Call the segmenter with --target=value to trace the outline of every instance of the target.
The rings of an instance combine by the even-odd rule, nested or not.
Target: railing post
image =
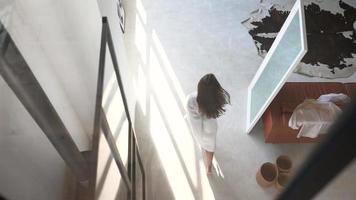
[[[128,126],[128,173],[130,180],[131,182],[132,180],[132,145],[131,128],[131,123],[129,123]],[[129,200],[133,199],[132,191],[128,191],[127,194],[127,199]]]
[[[132,181],[131,179],[132,187],[132,199],[135,200],[136,200],[136,142],[132,129],[132,124],[131,127],[130,134],[132,138],[131,141],[132,139]]]
[[[142,199],[145,200],[146,198],[146,176],[142,161],[139,151],[139,148],[137,143],[137,151],[136,149],[138,163],[140,168],[142,179]]]
[[[106,42],[107,30],[105,20],[106,22],[106,18],[102,18],[102,25],[101,42],[100,49],[99,64],[97,84],[95,107],[94,122],[93,133],[92,154],[90,158],[91,174],[89,187],[91,200],[96,199],[95,194],[96,196],[96,183],[97,173],[99,144],[101,125],[101,114],[103,90],[104,78],[104,73],[106,53]]]

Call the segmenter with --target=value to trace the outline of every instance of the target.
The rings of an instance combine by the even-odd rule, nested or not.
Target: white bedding
[[[293,129],[300,129],[299,134],[298,132],[297,138],[304,137],[314,138],[321,134],[326,133],[329,126],[333,123],[337,116],[341,113],[341,109],[332,102],[324,101],[320,101],[312,99],[306,99],[304,102],[297,106],[292,115],[289,121],[289,126]]]

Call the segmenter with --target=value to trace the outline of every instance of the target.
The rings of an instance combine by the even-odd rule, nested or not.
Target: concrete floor
[[[294,163],[294,171],[296,171],[315,144],[281,145],[265,144],[262,133],[262,126],[259,122],[249,135],[245,133],[246,98],[247,88],[262,59],[257,56],[256,49],[246,29],[239,23],[249,16],[249,12],[257,8],[259,0],[242,1],[226,0],[217,1],[209,0],[182,0],[178,1],[156,0],[134,1],[125,1],[127,19],[126,24],[125,43],[130,64],[135,74],[135,86],[138,99],[135,116],[135,124],[142,155],[146,169],[148,190],[147,195],[148,199],[160,199],[164,200],[175,199],[216,199],[220,200],[239,199],[272,199],[278,192],[273,188],[265,190],[256,185],[255,176],[257,170],[261,164],[268,161],[273,162],[278,155],[285,154],[291,157]],[[184,118],[184,97],[195,90],[199,78],[206,73],[215,73],[222,85],[231,95],[232,104],[227,107],[227,113],[219,119],[215,168],[214,174],[208,178],[205,173],[201,152],[194,142]],[[336,199],[341,192],[347,200],[356,195],[355,190],[352,191],[350,180],[356,180],[355,172],[356,166],[352,166],[338,182],[336,186],[326,190],[320,199]]]

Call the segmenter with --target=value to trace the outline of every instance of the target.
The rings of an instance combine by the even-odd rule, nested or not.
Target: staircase
[[[99,142],[102,133],[108,145],[127,192],[119,192],[117,198],[133,200],[138,199],[138,196],[144,200],[146,195],[145,176],[145,172],[140,154],[135,131],[133,127],[126,97],[120,73],[109,25],[106,17],[102,17],[102,29],[98,79],[97,80],[97,87],[92,146],[91,151],[80,152],[58,114],[44,91],[9,35],[3,28],[0,35],[0,74],[35,121],[45,134],[54,147],[66,163],[67,167],[65,173],[63,189],[63,199],[68,200],[94,200],[98,199],[97,182],[97,177]],[[121,95],[121,99],[124,106],[126,118],[128,122],[128,156],[127,166],[122,161],[114,138],[109,126],[102,104],[106,50],[107,46],[108,47]],[[141,177],[138,181],[138,173]],[[137,191],[140,187],[140,193]]]

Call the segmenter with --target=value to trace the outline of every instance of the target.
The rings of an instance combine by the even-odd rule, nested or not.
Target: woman
[[[216,146],[217,122],[217,118],[222,115],[225,111],[224,107],[226,104],[230,104],[230,96],[228,92],[223,89],[213,74],[207,74],[201,78],[198,84],[197,91],[188,95],[186,107],[187,111],[187,117],[192,129],[194,137],[205,153],[207,162],[206,166],[207,174],[211,174],[212,162]]]

